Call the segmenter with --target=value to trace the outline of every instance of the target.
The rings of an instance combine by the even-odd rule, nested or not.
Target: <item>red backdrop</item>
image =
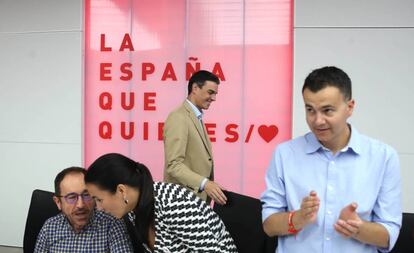
[[[230,190],[257,197],[264,189],[264,174],[271,156],[271,152],[276,144],[291,138],[292,88],[292,12],[292,0],[257,1],[169,0],[90,0],[85,2],[85,78],[84,109],[84,154],[85,166],[104,153],[119,152],[145,164],[150,168],[156,180],[161,180],[164,163],[162,136],[162,124],[170,111],[179,106],[186,96],[188,76],[196,69],[204,69],[215,72],[221,79],[217,99],[205,114],[204,122],[208,125],[215,161],[215,180]]]

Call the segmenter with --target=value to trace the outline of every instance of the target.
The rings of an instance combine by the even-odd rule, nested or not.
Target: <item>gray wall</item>
[[[60,169],[73,165],[81,165],[82,157],[82,54],[83,4],[81,0],[0,0],[0,151],[0,245],[22,246],[23,232],[32,190],[37,188],[51,190],[54,177]]]
[[[0,245],[21,246],[26,216],[32,190],[36,188],[51,190],[54,176],[61,168],[82,164],[82,62],[83,0],[0,0],[0,156],[2,163],[0,167]],[[403,207],[405,212],[414,212],[414,186],[411,182],[414,177],[414,142],[414,136],[409,130],[414,121],[414,107],[410,102],[414,90],[410,77],[413,67],[414,51],[412,47],[414,43],[414,0],[373,0],[359,1],[327,0],[296,0],[295,5],[295,34],[293,135],[298,136],[308,131],[304,118],[304,111],[300,91],[303,80],[312,69],[325,65],[336,65],[344,69],[353,79],[356,108],[351,122],[362,132],[395,146],[400,155],[403,180]]]

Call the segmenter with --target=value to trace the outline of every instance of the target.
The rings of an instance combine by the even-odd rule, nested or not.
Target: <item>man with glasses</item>
[[[94,210],[95,202],[88,192],[84,183],[85,169],[78,167],[70,167],[60,172],[56,177],[54,182],[55,192],[54,200],[61,213],[47,220],[43,226],[38,236],[34,253],[47,252],[133,252],[132,246],[126,231],[126,227],[122,220],[119,220],[102,212]]]

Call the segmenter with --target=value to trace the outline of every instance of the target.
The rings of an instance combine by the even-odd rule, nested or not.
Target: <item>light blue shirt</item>
[[[202,121],[203,112],[198,109],[190,100],[186,99],[186,100],[191,107],[195,114],[195,115],[199,121],[201,127],[204,128]],[[204,191],[205,184],[207,183],[208,179],[206,178],[204,178],[201,183],[200,187],[200,191]]]
[[[333,156],[332,152],[324,148],[312,132],[303,136],[281,144],[275,150],[266,174],[266,189],[261,198],[263,204],[262,215],[263,221],[272,214],[300,209],[300,205],[303,198],[309,195],[311,190],[316,191],[321,201],[316,223],[305,226],[296,236],[292,235],[279,236],[277,253],[296,253],[311,252],[320,253],[376,253],[377,249],[383,252],[388,252],[394,245],[397,239],[401,225],[402,218],[400,172],[399,160],[396,152],[392,147],[358,133],[356,129],[352,127],[350,140],[348,146]],[[354,201],[358,204],[357,213],[364,220],[382,224],[388,231],[390,240],[388,249],[378,248],[374,246],[362,243],[354,239],[346,238],[335,231],[334,225],[338,219],[341,209]]]
[[[203,117],[203,112],[198,109],[190,100],[186,99],[187,102],[190,106],[194,112],[196,117],[199,121],[201,125],[202,115]]]

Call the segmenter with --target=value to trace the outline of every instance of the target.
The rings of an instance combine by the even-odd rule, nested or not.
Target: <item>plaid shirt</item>
[[[92,215],[91,219],[87,226],[79,233],[75,233],[73,229],[63,213],[61,213],[47,220],[43,226],[38,236],[34,252],[37,253],[51,252],[56,253],[70,253],[74,252],[91,253],[114,252],[120,253],[129,252],[133,252],[133,249],[127,233],[126,227],[124,222],[104,213],[96,210]]]

